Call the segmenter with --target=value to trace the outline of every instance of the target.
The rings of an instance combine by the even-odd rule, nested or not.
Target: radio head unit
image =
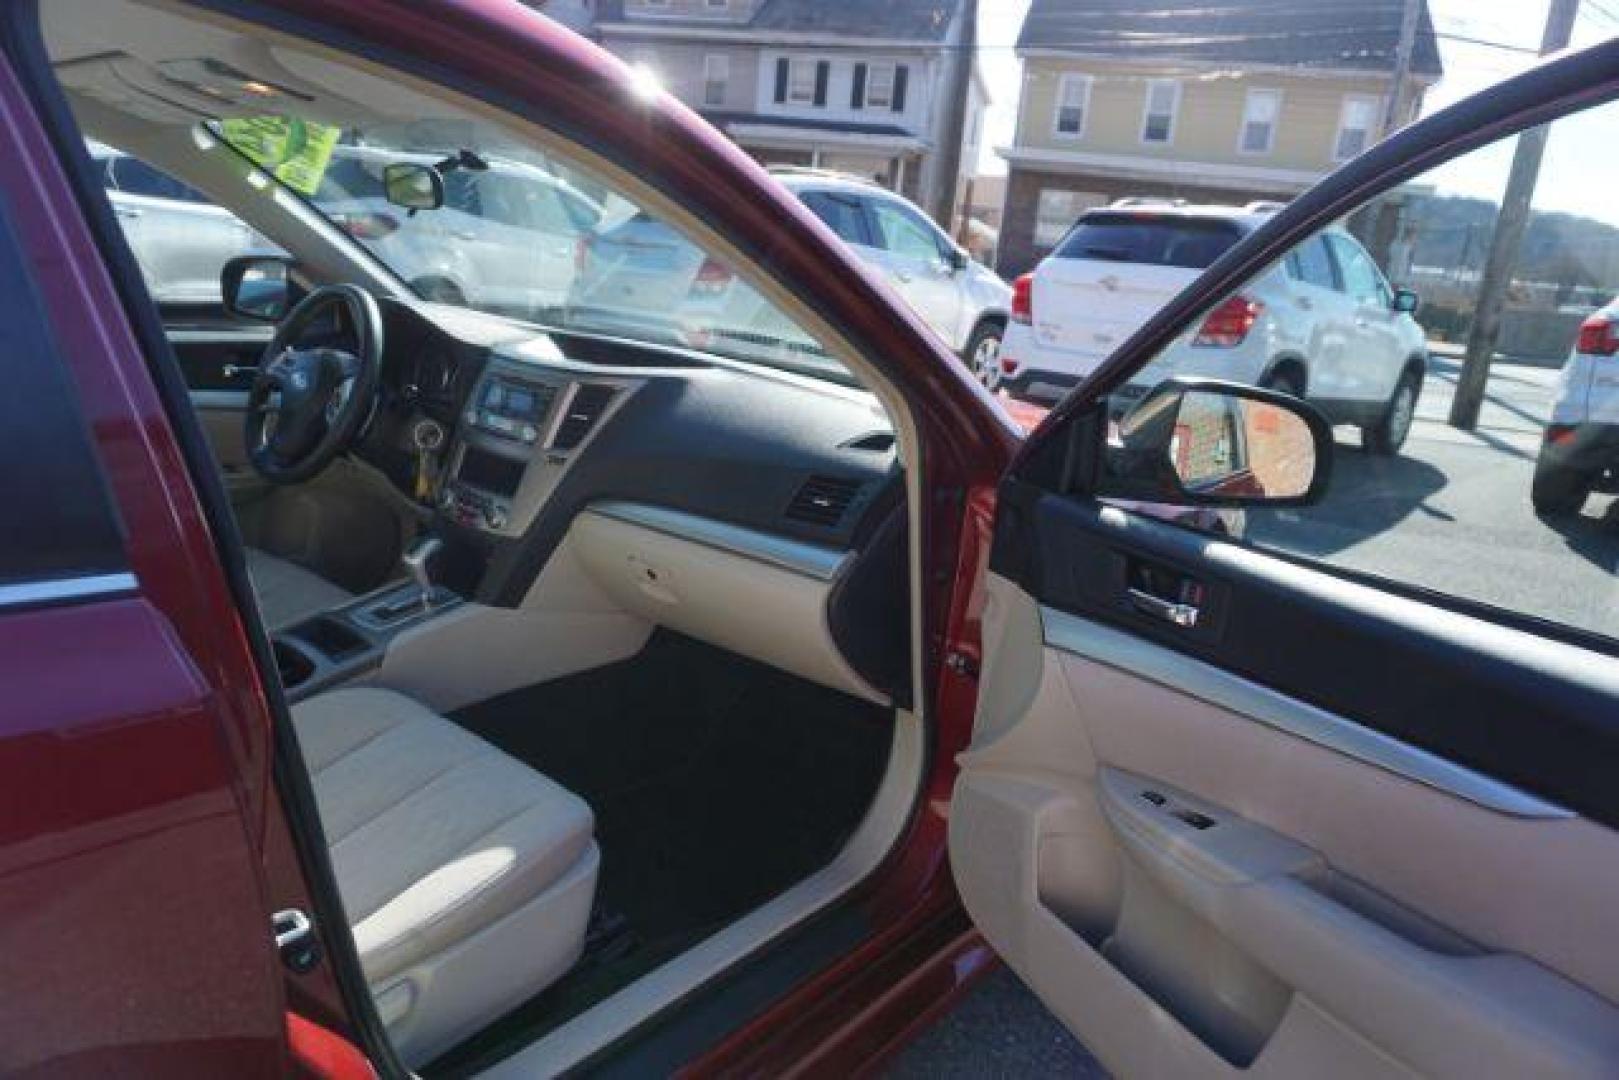
[[[502,374],[494,374],[485,379],[474,401],[467,411],[466,420],[475,428],[529,445],[535,445],[544,433],[546,421],[559,393],[559,388],[552,384],[521,379]]]

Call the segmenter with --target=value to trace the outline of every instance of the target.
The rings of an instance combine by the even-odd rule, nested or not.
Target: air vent
[[[563,451],[574,449],[584,441],[612,401],[616,391],[614,387],[602,384],[580,383],[568,405],[566,413],[559,426],[552,448]]]
[[[895,440],[894,434],[890,431],[877,430],[851,439],[839,445],[844,448],[872,452],[886,452],[894,446]]]
[[[822,527],[831,528],[837,525],[862,489],[862,481],[824,476],[811,476],[796,493],[786,512],[786,517],[791,520]]]

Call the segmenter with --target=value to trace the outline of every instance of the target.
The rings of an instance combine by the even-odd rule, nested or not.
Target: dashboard
[[[433,528],[447,541],[446,583],[479,603],[516,608],[579,516],[608,505],[649,507],[718,528],[825,552],[843,567],[828,604],[827,623],[849,662],[871,685],[902,698],[909,611],[903,476],[890,423],[872,395],[838,384],[671,347],[530,327],[460,309],[382,301],[385,345],[379,407],[354,449],[433,519]]]

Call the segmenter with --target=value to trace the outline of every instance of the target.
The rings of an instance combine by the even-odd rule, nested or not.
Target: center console
[[[459,525],[497,536],[521,536],[554,490],[570,463],[634,389],[639,380],[592,374],[586,378],[512,354],[496,353],[487,365],[469,397],[448,456],[445,477],[438,496],[439,509]]]

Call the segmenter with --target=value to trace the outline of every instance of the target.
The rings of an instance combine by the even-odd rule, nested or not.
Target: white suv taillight
[[[1619,335],[1613,322],[1605,315],[1597,314],[1589,317],[1580,326],[1577,342],[1576,351],[1581,354],[1605,356],[1612,356],[1619,351]]]
[[[1241,345],[1264,311],[1263,303],[1238,294],[1229,298],[1210,312],[1191,343],[1195,346],[1228,348]]]
[[[1032,323],[1032,295],[1033,273],[1025,273],[1014,280],[1010,316],[1012,321],[1027,325]]]

